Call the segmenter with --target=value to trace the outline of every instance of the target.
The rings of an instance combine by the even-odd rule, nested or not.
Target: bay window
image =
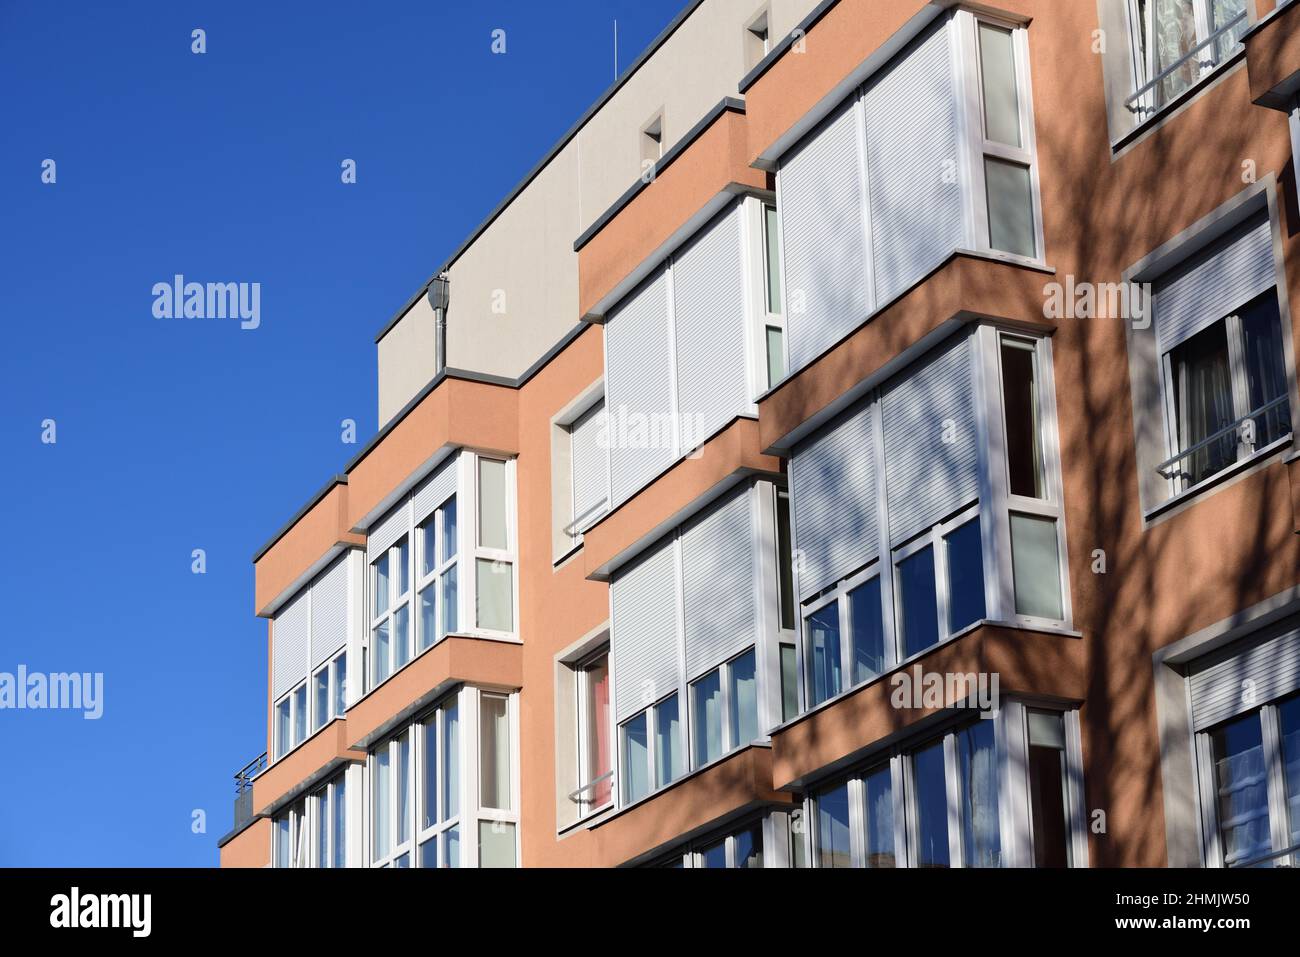
[[[275,728],[274,739],[276,760],[282,757],[305,740],[307,736],[308,720],[308,687],[304,680],[275,705]]]
[[[751,649],[693,682],[690,687],[692,715],[693,762],[696,767],[712,762],[726,753],[750,743],[758,736],[758,702],[755,652]]]
[[[313,733],[335,718],[342,717],[345,711],[346,693],[346,652],[341,652],[314,673],[312,679],[312,721],[311,728]]]
[[[514,867],[518,864],[517,696],[463,686],[374,750],[369,759],[370,805],[369,861],[371,867]]]
[[[477,456],[476,488],[477,514],[475,544],[476,626],[483,631],[508,634],[514,631],[514,586],[512,497],[509,493],[513,463]]]
[[[316,868],[342,868],[347,866],[346,829],[346,774],[339,773],[304,798],[298,800],[273,817],[275,841],[272,859],[273,867]]]
[[[410,570],[410,550],[408,536],[402,536],[377,559],[371,562],[371,587],[372,605],[370,627],[371,664],[370,671],[374,684],[380,684],[410,659],[410,609],[409,600]]]
[[[420,619],[419,628],[419,649],[424,650],[458,629],[457,555],[459,551],[456,496],[452,495],[419,525],[419,570],[418,582]]]
[[[620,770],[622,782],[622,799],[625,804],[638,800],[678,779],[685,771],[681,725],[677,693],[668,696],[626,722],[620,728]]]

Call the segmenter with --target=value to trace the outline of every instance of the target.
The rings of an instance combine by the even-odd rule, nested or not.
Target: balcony
[[[250,823],[254,819],[253,800],[253,780],[268,767],[268,754],[264,752],[248,763],[235,774],[236,790],[233,831],[238,832]]]

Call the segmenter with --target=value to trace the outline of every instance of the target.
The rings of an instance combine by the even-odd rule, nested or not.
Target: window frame
[[[426,516],[418,520],[415,526],[415,546],[412,557],[414,567],[412,597],[414,607],[412,631],[416,633],[414,642],[416,655],[428,650],[449,636],[458,632],[461,623],[460,610],[460,582],[462,577],[457,567],[460,563],[462,545],[461,534],[461,517],[458,493],[452,492]],[[443,590],[444,578],[451,573],[457,574],[456,627],[443,632],[445,609]],[[435,634],[430,641],[424,633],[423,615],[418,613],[420,609],[420,596],[431,587],[434,591],[434,604]],[[456,524],[455,533],[456,551],[450,558],[442,554],[445,538],[446,508],[453,503],[456,511]],[[421,533],[433,522],[435,554],[431,572],[424,573],[425,561],[426,535]]]
[[[983,537],[986,533],[982,519],[983,507],[978,500],[891,550],[891,583],[894,593],[894,617],[893,624],[895,668],[904,665],[985,621],[992,620],[990,594],[989,552]],[[981,539],[981,569],[983,581],[985,612],[984,617],[955,630],[951,628],[950,614],[951,596],[947,556],[949,535],[972,522],[980,523]],[[900,580],[900,567],[904,561],[921,553],[930,547],[934,566],[938,628],[936,642],[908,655],[902,644],[904,636],[902,590]]]
[[[590,668],[603,659],[606,669],[606,680],[611,691],[613,678],[610,644],[606,642],[598,648],[584,656],[573,665],[576,696],[577,757],[578,785],[572,796],[578,807],[578,818],[583,819],[600,813],[617,803],[617,783],[618,751],[617,730],[614,726],[612,694],[609,700],[604,718],[608,726],[610,754],[610,769],[597,777],[593,777],[593,769],[589,767],[588,746],[593,737],[595,717],[591,715],[588,705],[590,682]],[[600,803],[583,796],[594,791],[604,779],[610,782],[608,799]]]
[[[737,862],[737,839],[741,834],[754,830],[758,831],[764,868],[781,865],[771,862],[775,854],[775,849],[786,831],[782,830],[781,822],[774,820],[780,812],[775,812],[749,818],[720,832],[714,832],[688,842],[678,849],[651,862],[648,866],[653,868],[680,867],[684,869],[703,869],[703,852],[721,843],[724,847],[725,869],[739,869]]]
[[[600,414],[606,417],[606,430],[608,430],[608,412],[603,386],[598,395],[583,403],[580,409],[560,425],[569,453],[569,474],[567,511],[568,521],[564,529],[571,550],[583,545],[585,532],[610,512],[610,448],[605,448],[603,482],[605,494],[598,510],[585,517],[577,514],[578,505],[576,500],[577,476],[572,450],[573,446],[573,432],[579,423],[600,407]]]
[[[348,829],[346,787],[346,770],[335,775],[311,792],[308,798],[310,867],[333,870],[340,851],[337,845],[333,825],[335,814],[339,813],[338,805],[341,799],[344,824],[343,847],[343,868],[349,867],[348,854]],[[325,860],[320,859],[321,836],[325,838],[326,853]]]
[[[516,486],[516,460],[512,457],[488,455],[475,452],[469,474],[471,517],[470,562],[463,579],[468,581],[473,600],[470,604],[472,628],[474,634],[490,637],[511,639],[517,635],[519,624],[519,606],[518,597],[519,581],[517,551],[518,547]],[[486,628],[478,623],[478,588],[479,566],[480,562],[490,562],[492,566],[505,565],[509,567],[511,578],[511,628],[507,630]],[[480,502],[481,464],[486,461],[504,464],[505,510],[504,516],[507,546],[503,549],[481,544]],[[458,513],[458,524],[463,524]]]
[[[1157,67],[1157,51],[1152,39],[1154,35],[1154,2],[1148,3],[1145,16],[1139,9],[1139,0],[1125,0],[1124,7],[1130,50],[1129,64],[1132,80],[1131,91],[1133,95],[1152,82],[1161,71]],[[1202,48],[1195,58],[1197,76],[1185,90],[1162,102],[1158,85],[1142,98],[1141,102],[1129,107],[1139,125],[1176,104],[1184,94],[1194,89],[1210,76],[1235,59],[1244,48],[1240,46],[1216,62],[1215,43]],[[1211,34],[1212,0],[1190,0],[1193,7],[1197,44],[1206,44]],[[1141,51],[1139,41],[1139,27],[1146,49]],[[1249,6],[1245,10],[1249,25]],[[1206,50],[1211,51],[1210,58],[1206,58]]]
[[[320,730],[331,721],[344,716],[346,709],[346,665],[347,651],[346,646],[337,651],[315,669],[309,677],[309,694],[311,714],[311,723],[308,737]],[[325,673],[327,694],[325,714],[319,714],[315,692],[317,679]]]
[[[311,858],[314,846],[313,833],[309,819],[311,804],[306,798],[300,798],[290,804],[273,818],[272,863],[273,868],[299,869],[312,867]],[[280,847],[279,834],[282,823],[288,819],[290,835],[289,841],[290,857],[288,863],[283,859]]]
[[[415,617],[413,603],[415,572],[414,564],[413,531],[409,524],[406,530],[386,549],[384,554],[367,563],[367,653],[370,677],[375,688],[382,684],[413,660]],[[376,682],[378,646],[375,636],[382,625],[388,628],[388,660],[383,678]],[[374,598],[378,588],[378,563],[387,558],[387,603],[384,611],[376,614]],[[400,661],[395,625],[396,617],[403,605],[406,613],[405,659]],[[396,591],[401,580],[398,571],[404,550],[406,591],[402,593]]]
[[[275,724],[273,732],[273,741],[276,761],[281,760],[311,737],[315,732],[311,725],[312,696],[311,691],[311,677],[307,676],[298,682],[275,702],[273,713]],[[285,704],[289,705],[288,716],[288,741],[281,741],[279,731],[279,718],[280,710]],[[297,700],[297,694],[300,690],[304,691],[307,714],[302,717],[304,733],[301,737],[297,736],[296,731],[301,708]]]
[[[757,412],[756,400],[774,389],[789,376],[788,331],[784,303],[785,294],[783,241],[781,233],[779,207],[775,195],[764,192],[743,196],[741,213],[742,277],[745,289],[747,373],[751,412]],[[767,218],[768,209],[775,215],[777,270],[781,299],[776,312],[772,311],[768,283],[769,256]],[[767,336],[769,328],[780,331],[782,376],[771,382],[769,375]]]
[[[652,704],[628,716],[617,724],[615,778],[618,784],[617,799],[620,807],[627,807],[645,800],[688,776],[693,771],[690,752],[689,703],[683,704],[683,689],[675,687]],[[682,774],[662,783],[658,782],[657,766],[659,745],[658,724],[659,710],[671,698],[677,698],[678,718],[677,745],[684,757]],[[648,789],[645,794],[631,798],[625,791],[628,777],[624,767],[624,738],[627,726],[641,716],[645,716],[647,741],[646,752]]]
[[[763,738],[762,726],[763,722],[761,697],[757,689],[759,678],[760,661],[757,648],[752,644],[714,667],[687,681],[688,722],[691,732],[688,736],[692,745],[688,753],[688,766],[690,770],[697,770],[722,760],[734,752]],[[702,759],[694,752],[695,730],[703,724],[697,713],[694,689],[696,685],[715,674],[718,676],[720,695],[719,713],[722,724],[720,736],[720,753],[712,758]],[[731,691],[732,673],[736,662],[748,655],[753,655],[755,682],[755,725],[759,730],[759,735],[749,741],[734,741],[733,723],[740,719]]]

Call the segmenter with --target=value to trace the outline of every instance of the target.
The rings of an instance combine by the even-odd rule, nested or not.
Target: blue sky
[[[0,710],[0,739],[11,754],[11,772],[0,792],[0,866],[213,865],[216,839],[230,827],[234,772],[265,747],[266,625],[252,615],[252,553],[357,451],[340,440],[340,420],[354,418],[362,443],[377,429],[374,334],[613,79],[613,20],[619,20],[619,63],[625,67],[679,10],[685,0],[571,0],[453,3],[71,3],[0,0],[0,312],[7,338],[0,352],[0,442],[8,547],[0,551],[0,592],[6,613],[0,672],[103,672],[103,717],[93,722],[72,711]],[[193,280],[261,283],[261,326],[249,331],[228,320],[175,322],[153,318],[151,288],[179,273]],[[357,162],[357,184],[340,183],[340,162]],[[191,53],[191,30],[206,29],[207,53]],[[491,31],[506,30],[507,54],[491,54]],[[206,551],[206,575],[190,571],[195,548]],[[193,810],[206,811],[206,834],[191,832]],[[40,182],[45,159],[55,160],[56,183]],[[56,422],[56,443],[41,442],[46,419]]]

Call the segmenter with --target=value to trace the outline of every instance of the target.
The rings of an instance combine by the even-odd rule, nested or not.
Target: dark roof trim
[[[839,0],[822,0],[797,26],[757,63],[753,69],[742,78],[738,86],[738,92],[744,94],[795,42],[797,33],[804,36]]]
[[[726,111],[745,113],[744,101],[734,97],[725,97],[716,105],[682,137],[654,164],[652,176],[648,179],[641,177],[627,190],[585,231],[574,242],[574,251],[579,251],[661,173],[673,162],[716,120]]]
[[[254,813],[252,817],[241,826],[235,827],[217,840],[217,844],[218,850],[222,848],[260,820],[266,819],[267,815],[258,813]]]
[[[705,0],[691,0],[687,4],[647,47],[598,99],[585,111],[579,119],[456,249],[376,336],[375,343],[380,341],[425,292],[432,280],[450,267],[541,172],[587,123],[676,31]]]
[[[252,560],[255,564],[275,544],[287,533],[337,485],[345,485],[349,482],[346,474],[339,474],[334,476],[287,522],[255,553]]]

